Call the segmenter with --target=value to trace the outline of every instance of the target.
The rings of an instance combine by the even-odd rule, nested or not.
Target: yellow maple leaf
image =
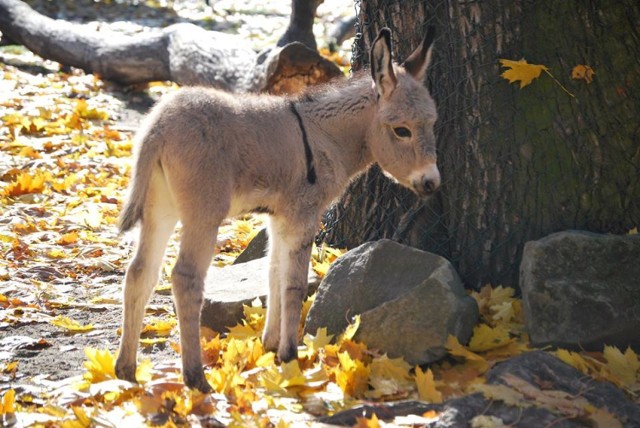
[[[87,332],[93,330],[94,326],[91,324],[83,325],[72,319],[60,315],[50,320],[51,324],[65,329],[71,332],[77,333],[78,332]]]
[[[144,325],[141,331],[141,334],[152,335],[162,337],[168,337],[176,326],[177,322],[175,318],[168,318],[167,320],[159,319],[153,319]]]
[[[518,61],[503,59],[499,59],[500,62],[503,67],[508,68],[500,75],[511,83],[514,83],[520,81],[520,89],[530,84],[534,79],[539,78],[542,71],[548,71],[547,67],[543,65],[533,64],[529,64],[526,60],[522,59]]]
[[[420,367],[416,367],[414,377],[420,399],[433,403],[442,403],[442,395],[436,388],[436,387],[432,371],[429,369],[423,372]]]
[[[8,414],[15,413],[15,389],[9,389],[5,393],[0,400],[0,415],[4,415]]]
[[[352,340],[360,325],[361,320],[360,315],[356,315],[353,320],[353,321],[338,338],[337,343],[340,344],[344,341]]]
[[[245,340],[251,338],[256,338],[260,336],[260,332],[244,322],[242,322],[233,327],[228,328],[228,333],[227,337],[241,340]]]
[[[78,241],[79,237],[78,233],[74,231],[72,231],[61,235],[59,239],[55,242],[59,245],[65,246],[66,245],[70,245],[75,243]]]
[[[78,422],[73,426],[84,427],[88,427],[92,426],[92,422],[90,417],[88,416],[83,408],[79,406],[70,406],[77,420],[73,422]]]
[[[76,102],[75,112],[80,118],[94,120],[105,120],[109,119],[109,115],[107,112],[94,108],[89,107],[87,101],[83,99],[77,99]]]
[[[356,420],[356,424],[352,427],[355,428],[379,428],[381,427],[380,422],[375,413],[374,412],[370,418],[362,417],[357,417]]]
[[[136,381],[143,384],[148,382],[152,380],[153,375],[152,370],[153,372],[153,364],[151,360],[147,358],[140,360],[137,365],[136,370]]]
[[[3,195],[12,197],[35,193],[42,193],[45,187],[45,182],[47,181],[48,175],[40,172],[36,172],[32,175],[27,172],[24,172],[16,177],[16,179],[3,189]]]
[[[220,357],[222,350],[222,341],[219,334],[216,334],[215,336],[207,340],[203,338],[201,340],[201,347],[202,351],[203,363],[206,366],[212,366],[216,364]]]
[[[487,360],[483,357],[471,351],[466,347],[460,344],[457,338],[453,335],[449,335],[446,346],[451,356],[462,357],[466,359],[465,365],[471,367],[479,374],[481,374],[487,371],[489,367]]]
[[[411,379],[409,372],[412,367],[402,358],[389,358],[386,353],[380,357],[375,358],[370,365],[371,376],[384,377],[397,380],[399,382]]]
[[[310,335],[311,334],[306,334],[303,339],[303,342],[306,347],[305,349],[300,350],[298,354],[300,358],[306,358],[310,359],[319,352],[319,350],[323,348],[331,342],[333,335],[327,335],[327,327],[322,327],[317,329],[315,337]]]
[[[335,376],[336,383],[346,395],[354,397],[360,396],[367,390],[370,370],[362,361],[352,359],[348,352],[344,352],[338,353],[339,365],[333,369]]]
[[[87,360],[83,364],[87,372],[83,374],[84,379],[92,383],[97,383],[106,380],[116,378],[115,371],[115,357],[108,349],[102,350],[88,347],[84,349]]]
[[[322,278],[326,275],[332,263],[336,261],[341,256],[346,253],[347,249],[338,249],[327,246],[323,243],[322,247],[317,247],[314,243],[312,250],[312,267],[316,274]]]
[[[456,356],[463,357],[468,360],[485,362],[485,359],[481,356],[471,351],[464,346],[460,344],[457,338],[453,335],[449,335],[447,341],[446,347],[451,355]]]
[[[607,366],[619,382],[624,386],[630,386],[639,383],[640,359],[639,361],[638,356],[629,346],[623,354],[618,348],[611,346],[605,346],[604,348],[603,355],[607,362]]]
[[[42,157],[39,152],[36,151],[33,147],[29,146],[26,146],[22,148],[18,154],[20,156],[27,157],[33,159],[38,159]]]
[[[290,428],[291,426],[291,424],[284,419],[282,417],[275,426],[275,428]]]
[[[510,338],[508,330],[502,326],[497,326],[493,328],[485,324],[481,324],[474,327],[473,335],[469,343],[469,349],[474,352],[482,352],[501,347],[513,342],[514,339]]]
[[[139,341],[141,345],[147,347],[166,343],[168,339],[166,338],[168,337],[156,337],[154,338],[140,338]]]
[[[588,84],[592,82],[593,78],[596,73],[589,65],[578,64],[572,69],[571,78],[578,80],[583,80]]]
[[[331,265],[331,263],[327,261],[321,262],[320,262],[313,260],[312,263],[312,267],[314,271],[320,278],[324,278],[328,272],[329,269]]]
[[[584,374],[589,374],[589,365],[585,359],[579,353],[563,349],[558,349],[555,353],[558,358],[565,363],[570,365],[578,370]]]
[[[295,359],[291,361],[280,365],[280,370],[282,375],[282,379],[280,385],[281,387],[286,388],[297,386],[301,386],[305,384],[306,380],[300,368],[298,361]]]
[[[383,356],[375,358],[370,365],[369,383],[372,389],[365,392],[365,396],[369,398],[379,398],[394,395],[409,390],[412,384],[412,377],[408,374],[411,368],[407,362],[402,358],[396,358],[390,359],[385,353]]]

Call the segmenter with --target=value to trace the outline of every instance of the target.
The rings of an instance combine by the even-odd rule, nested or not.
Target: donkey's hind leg
[[[122,328],[122,334],[119,351],[115,366],[115,371],[118,378],[135,382],[136,358],[139,337],[146,304],[154,287],[158,281],[161,263],[168,239],[173,231],[177,220],[177,214],[166,192],[166,185],[162,177],[157,177],[154,182],[153,190],[150,191],[141,226],[139,241],[134,258],[130,264],[125,275],[124,298],[124,314]]]
[[[172,273],[173,290],[179,323],[184,383],[189,387],[197,389],[203,392],[210,392],[211,388],[206,380],[202,366],[200,340],[200,318],[203,296],[204,280],[213,255],[219,222],[208,221],[204,224],[183,219],[183,226],[179,256]]]

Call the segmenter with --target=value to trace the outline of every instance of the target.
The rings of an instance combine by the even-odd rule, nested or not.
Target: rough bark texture
[[[364,53],[380,26],[390,26],[394,33],[396,56],[401,61],[417,43],[426,24],[436,25],[439,33],[427,82],[439,107],[439,165],[444,180],[440,194],[424,205],[373,170],[356,182],[337,208],[329,213],[330,241],[354,246],[365,240],[387,237],[440,254],[453,261],[467,285],[476,287],[485,283],[517,285],[518,262],[525,242],[564,229],[583,229],[599,232],[624,233],[640,222],[640,130],[637,119],[640,103],[637,87],[640,83],[640,40],[637,23],[640,19],[639,2],[496,0],[480,2],[461,2],[445,0],[417,0],[409,3],[395,0],[362,0],[360,18],[362,35],[355,53]],[[523,89],[502,79],[499,58],[518,60],[524,57],[531,63],[547,65],[557,79],[575,95],[573,99],[545,74]],[[587,64],[597,72],[592,84],[570,78],[573,66]],[[364,54],[354,61],[357,68],[368,59]]]
[[[0,31],[11,40],[24,46],[40,56],[99,75],[103,78],[123,84],[129,84],[168,80],[184,85],[199,85],[212,86],[233,92],[264,91],[275,93],[291,93],[299,91],[303,86],[321,83],[342,75],[337,66],[320,56],[315,49],[311,49],[298,42],[295,37],[303,37],[308,44],[308,33],[299,29],[309,27],[296,23],[296,31],[290,35],[287,45],[257,54],[241,37],[213,31],[207,31],[195,25],[186,23],[174,24],[161,30],[133,36],[90,30],[86,26],[50,18],[40,14],[19,0],[0,0]],[[315,7],[298,11],[297,16],[310,13],[312,22]],[[309,3],[315,5],[315,0],[297,0],[298,3]]]

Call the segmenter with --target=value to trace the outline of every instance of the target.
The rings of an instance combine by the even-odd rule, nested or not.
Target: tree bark
[[[443,185],[439,194],[425,205],[389,181],[375,169],[357,181],[328,217],[338,225],[327,234],[330,242],[354,245],[368,239],[388,237],[441,254],[453,261],[468,286],[477,287],[486,283],[517,285],[519,263],[524,242],[564,229],[582,229],[598,232],[623,233],[640,224],[640,127],[637,120],[640,104],[637,88],[640,83],[640,40],[637,23],[640,19],[640,5],[633,0],[617,1],[494,0],[481,2],[461,2],[450,0],[417,0],[413,2],[386,0],[361,0],[362,39],[356,51],[364,53],[380,26],[392,27],[397,58],[402,60],[419,41],[424,22],[436,25],[439,33],[427,82],[438,105],[439,119],[436,130]],[[531,63],[546,65],[561,84],[576,95],[574,99],[545,74],[524,89],[510,84],[500,76],[499,58],[518,60],[524,57]],[[592,84],[570,78],[572,68],[579,64],[589,65],[597,72]],[[355,62],[358,67],[368,59],[363,54]]]
[[[141,35],[128,36],[91,30],[81,25],[50,18],[40,14],[19,0],[0,0],[0,31],[8,38],[23,45],[40,56],[99,75],[103,78],[127,85],[152,81],[170,80],[182,85],[198,85],[211,86],[233,92],[264,91],[279,93],[289,93],[296,92],[306,85],[321,83],[342,75],[338,67],[311,49],[291,38],[289,44],[257,54],[241,37],[202,29],[194,25],[185,23],[171,25],[162,30]],[[316,0],[301,0],[315,4]],[[304,11],[315,13],[315,8]]]

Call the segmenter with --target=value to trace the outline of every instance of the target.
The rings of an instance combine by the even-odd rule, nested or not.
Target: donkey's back
[[[216,210],[223,216],[233,216],[260,206],[262,199],[279,191],[303,170],[303,147],[295,144],[297,138],[295,120],[288,111],[290,100],[278,96],[232,95],[212,88],[183,88],[163,99],[147,117],[136,141],[136,159],[131,193],[121,217],[120,227],[122,231],[130,230],[143,217],[144,205],[150,204],[149,186],[158,181],[165,181],[166,196],[174,205],[181,220],[204,204],[190,202],[192,192],[197,189],[199,200],[217,200]]]
[[[329,90],[298,99],[268,96],[238,96],[201,88],[184,89],[162,101],[149,116],[136,140],[136,159],[131,191],[121,217],[121,230],[128,230],[139,222],[141,226],[138,248],[125,276],[123,333],[116,368],[117,377],[135,381],[137,343],[146,303],[157,280],[166,243],[178,220],[182,222],[180,252],[172,273],[172,286],[179,321],[184,379],[187,386],[210,391],[202,369],[199,336],[200,309],[202,304],[204,279],[211,262],[219,225],[225,217],[253,211],[270,213],[270,257],[268,309],[263,341],[265,349],[276,352],[280,361],[289,361],[297,357],[297,336],[302,301],[306,293],[310,253],[321,215],[330,201],[338,196],[352,178],[374,161],[398,181],[421,196],[429,196],[439,186],[440,176],[437,168],[433,127],[436,118],[435,105],[423,83],[434,35],[430,30],[421,45],[402,66],[392,65],[390,31],[386,29],[380,32],[371,49],[371,78],[363,76]]]

